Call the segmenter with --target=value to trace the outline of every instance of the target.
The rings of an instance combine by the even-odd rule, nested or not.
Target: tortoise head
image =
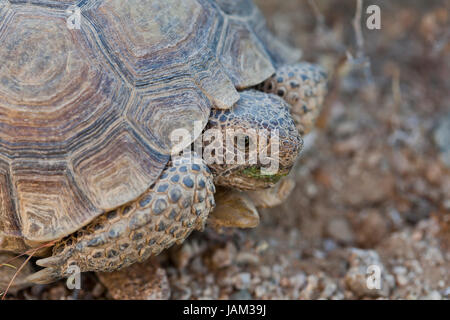
[[[230,110],[213,110],[208,123],[207,129],[203,135],[204,153],[204,158],[215,175],[215,182],[219,185],[248,190],[258,189],[273,186],[282,177],[288,174],[295,162],[302,147],[303,143],[290,113],[290,107],[279,97],[254,90],[242,91],[240,100]]]

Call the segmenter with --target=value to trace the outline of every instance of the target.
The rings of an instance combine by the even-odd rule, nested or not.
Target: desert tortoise
[[[292,108],[279,97],[252,89],[276,90],[285,80],[268,85],[277,68],[288,75],[289,81],[304,80],[298,65],[284,65],[295,60],[295,52],[281,46],[266,30],[263,18],[251,1],[172,0],[92,1],[24,1],[0,1],[0,150],[0,251],[19,252],[46,244],[54,244],[50,257],[36,261],[44,269],[30,276],[28,281],[44,283],[66,276],[68,267],[74,263],[83,271],[111,271],[130,265],[185,239],[193,229],[202,229],[214,203],[214,184],[245,189],[270,187],[291,168],[301,148],[301,139],[289,113]],[[254,174],[263,164],[250,165],[248,161],[238,165],[207,165],[200,155],[195,163],[170,159],[175,147],[170,137],[173,130],[184,129],[190,133],[189,145],[203,134],[195,128],[199,122],[201,129],[260,129],[279,133],[280,174],[271,176]],[[82,11],[80,29],[67,27],[67,8],[74,5]],[[321,84],[324,73],[318,68],[312,83]],[[300,87],[291,84],[281,95],[288,96]],[[48,257],[49,252],[41,250],[35,254]]]

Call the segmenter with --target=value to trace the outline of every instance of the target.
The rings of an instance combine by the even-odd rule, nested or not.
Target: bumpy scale
[[[292,106],[291,112],[300,134],[303,136],[311,131],[320,113],[321,109],[327,89],[327,75],[323,68],[318,65],[311,64],[306,62],[302,62],[296,64],[280,66],[273,76],[258,86],[258,89],[268,93],[274,93],[281,97]]]
[[[303,146],[303,142],[297,130],[294,122],[290,114],[290,106],[282,99],[272,94],[268,94],[254,90],[241,91],[241,98],[232,110],[213,110],[208,125],[208,129],[219,129],[224,132],[223,141],[213,141],[212,146],[216,143],[224,147],[224,157],[227,158],[227,152],[233,157],[238,154],[236,145],[232,144],[231,149],[227,149],[227,130],[232,128],[232,133],[237,133],[248,138],[246,149],[242,150],[245,155],[246,166],[225,162],[221,164],[214,163],[208,164],[215,175],[215,183],[222,186],[234,188],[241,190],[253,190],[272,186],[284,176],[288,174],[298,155]],[[275,175],[261,175],[261,167],[269,164],[263,164],[262,160],[270,160],[268,159],[278,160],[278,170]],[[253,166],[248,159],[252,144],[258,152],[257,164]],[[279,150],[272,150],[272,141],[269,137],[273,137],[275,132],[278,136]],[[263,152],[266,159],[262,156]]]

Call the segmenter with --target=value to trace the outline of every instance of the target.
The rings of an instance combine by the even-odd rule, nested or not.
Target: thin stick
[[[309,7],[310,7],[314,15],[315,19],[315,31],[317,34],[316,38],[323,47],[331,49],[339,53],[345,52],[346,50],[345,46],[336,38],[336,34],[330,30],[330,29],[326,24],[325,18],[318,6],[315,0],[308,0]]]
[[[325,28],[325,19],[323,15],[320,11],[315,1],[313,0],[308,0],[308,3],[312,9],[314,13],[315,17],[317,21],[317,26],[319,30],[324,30]]]
[[[364,50],[364,39],[361,27],[361,21],[363,4],[363,0],[356,0],[356,11],[355,16],[353,20],[353,27],[355,32],[356,42],[356,60],[363,65],[364,69],[365,78],[369,85],[373,85],[373,79],[371,70],[371,66],[370,59],[365,55]],[[356,61],[351,61],[354,62]]]
[[[361,28],[361,23],[362,9],[363,1],[361,0],[357,0],[356,11],[355,16],[353,20],[353,27],[355,31],[356,40],[357,48],[357,57],[361,59],[364,55],[364,40]]]
[[[1,264],[0,263],[0,267],[5,266],[10,263],[19,258],[25,255],[29,255],[30,253],[34,252],[35,249],[30,249],[26,251],[25,252],[18,255],[12,258]],[[53,242],[46,243],[38,247],[37,248],[37,249],[41,249],[52,246],[57,242],[55,241],[51,241]]]
[[[30,253],[35,249],[30,249],[23,253],[12,258],[8,260],[4,263],[0,264],[0,267],[6,266],[15,260],[25,255],[29,255],[29,253]]]
[[[400,107],[402,101],[402,97],[400,83],[400,70],[397,66],[393,69],[392,82],[392,90],[394,99],[395,107],[398,108]],[[397,114],[399,113],[394,113]]]
[[[24,261],[20,267],[15,273],[13,277],[9,283],[4,293],[3,292],[2,300],[4,300],[5,299],[8,292],[14,281],[18,275],[19,273],[32,257],[39,249],[40,248],[36,248],[32,254],[28,256],[28,258]]]
[[[34,249],[27,250],[26,252],[19,255],[11,259],[4,263],[0,264],[0,267],[5,266],[9,266],[9,262],[11,262],[18,258],[27,254],[29,255],[27,258],[17,270],[12,278],[9,283],[5,291],[6,292],[0,293],[1,296],[2,294],[2,299],[0,300],[4,300],[9,290],[19,273],[34,255],[38,251],[43,248],[52,246],[54,245],[56,241],[52,241],[52,242],[47,243],[40,246]]]

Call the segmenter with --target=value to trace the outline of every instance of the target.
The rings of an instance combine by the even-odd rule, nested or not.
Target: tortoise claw
[[[55,281],[60,279],[62,277],[58,269],[50,268],[45,268],[43,269],[30,275],[26,278],[26,281],[29,282],[37,284],[47,284]]]
[[[37,260],[36,263],[39,266],[44,267],[44,269],[32,274],[27,277],[27,281],[38,284],[45,284],[53,282],[60,279],[64,277],[61,271],[66,263],[67,258],[66,260],[65,256],[58,255],[52,256],[45,258]]]
[[[36,263],[38,266],[45,267],[56,267],[60,266],[64,264],[65,260],[63,257],[59,256],[50,256],[50,257],[42,259],[37,260]]]

